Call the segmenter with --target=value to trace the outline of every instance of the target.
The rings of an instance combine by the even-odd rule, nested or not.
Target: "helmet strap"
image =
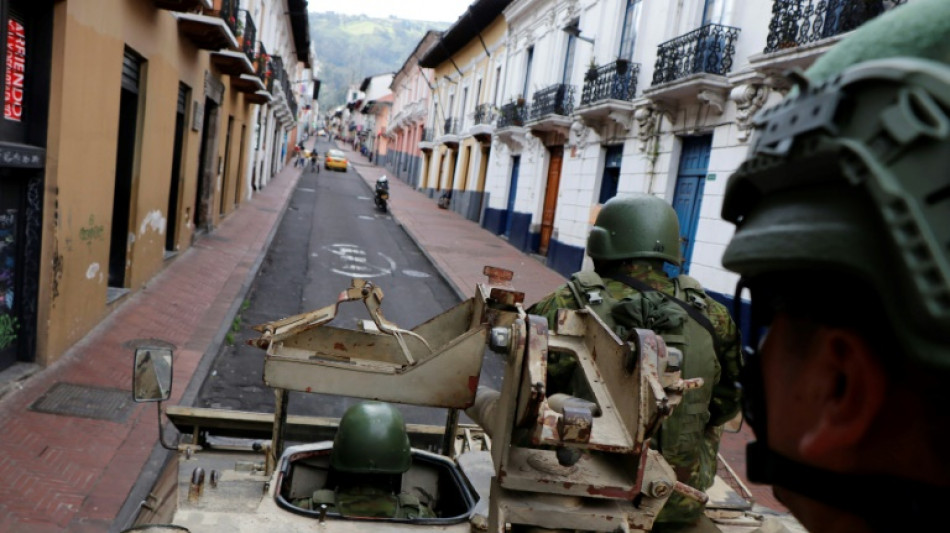
[[[747,445],[747,472],[750,481],[778,486],[865,519],[871,529],[877,531],[923,531],[946,516],[945,506],[950,496],[950,487],[942,487],[908,479],[885,475],[862,475],[834,472],[799,463],[771,450],[765,441],[755,441]]]

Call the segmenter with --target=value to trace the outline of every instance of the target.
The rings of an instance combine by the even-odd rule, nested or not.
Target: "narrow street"
[[[362,178],[357,175],[351,162],[346,173],[321,168],[319,172],[303,171],[265,260],[226,342],[221,347],[196,401],[195,406],[261,412],[274,412],[274,393],[263,381],[263,351],[244,342],[257,336],[251,326],[323,307],[334,302],[340,291],[348,287],[353,277],[370,279],[384,291],[383,310],[386,318],[407,329],[427,320],[458,303],[459,299],[390,213],[384,214],[375,209],[372,192]],[[290,402],[291,414],[340,417],[347,407],[358,400],[342,397],[292,392]],[[443,424],[446,412],[440,409],[400,406],[409,423]],[[355,328],[357,320],[369,317],[360,303],[342,304],[334,327]],[[498,357],[487,351],[482,382],[496,388],[501,384],[502,364]],[[318,153],[325,154],[331,144],[321,140],[317,144]]]

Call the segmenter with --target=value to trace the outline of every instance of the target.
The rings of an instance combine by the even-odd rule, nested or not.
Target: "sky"
[[[334,12],[350,15],[364,14],[376,17],[384,18],[390,15],[404,19],[451,23],[455,22],[458,18],[474,0],[309,0],[308,7],[310,12]]]

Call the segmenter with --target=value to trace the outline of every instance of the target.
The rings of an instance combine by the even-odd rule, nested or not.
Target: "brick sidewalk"
[[[0,532],[104,532],[124,526],[115,522],[158,438],[155,404],[130,404],[132,349],[128,343],[136,339],[155,338],[175,344],[173,404],[179,402],[201,361],[213,358],[262,261],[300,172],[288,166],[265,187],[229,216],[210,234],[204,236],[174,260],[142,289],[129,295],[126,301],[56,363],[21,383],[23,387],[0,398]],[[122,422],[38,412],[29,408],[58,384],[79,385],[75,390],[114,395],[128,412]]]

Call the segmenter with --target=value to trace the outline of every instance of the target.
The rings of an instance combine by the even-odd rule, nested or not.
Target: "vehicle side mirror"
[[[138,402],[148,402],[165,401],[170,397],[172,381],[172,350],[168,348],[150,347],[140,347],[135,350],[134,358],[133,381],[133,401]]]

